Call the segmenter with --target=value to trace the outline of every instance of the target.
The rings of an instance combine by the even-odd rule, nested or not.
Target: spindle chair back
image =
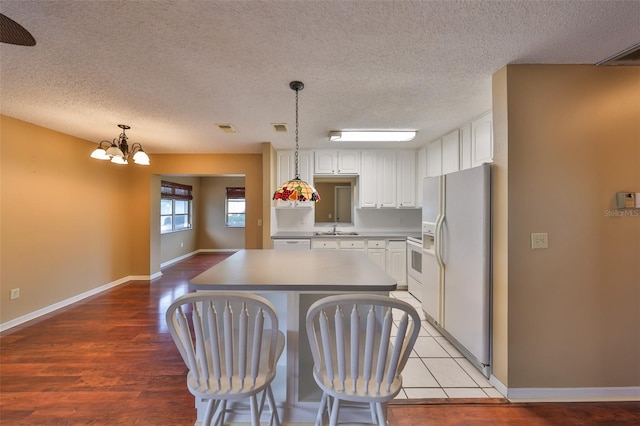
[[[271,412],[269,425],[280,423],[271,384],[275,377],[277,362],[284,349],[285,335],[278,329],[279,323],[275,309],[271,303],[262,297],[249,293],[206,291],[182,295],[170,305],[166,313],[166,319],[170,333],[188,369],[187,380],[188,389],[195,396],[208,401],[202,425],[224,425],[225,415],[231,408],[228,403],[249,401],[252,426],[260,425],[260,419],[266,400]]]
[[[419,315],[412,306],[401,300],[379,295],[348,294],[323,298],[312,304],[307,313],[306,328],[314,363],[313,376],[323,393],[315,424],[322,424],[325,411],[329,416],[329,425],[337,424],[341,401],[368,403],[373,424],[386,425],[386,404],[398,394],[402,386],[401,374],[417,338],[421,324]]]

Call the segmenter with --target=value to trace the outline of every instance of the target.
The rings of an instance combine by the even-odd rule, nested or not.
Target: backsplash
[[[347,229],[359,231],[365,230],[374,231],[403,230],[419,232],[421,228],[422,209],[354,209],[354,224],[338,224],[338,229]],[[315,226],[314,219],[314,208],[272,208],[271,234],[284,231],[302,231],[306,232],[332,227],[333,223],[322,223]]]

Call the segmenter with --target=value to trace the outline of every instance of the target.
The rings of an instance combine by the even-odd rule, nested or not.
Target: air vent
[[[270,124],[272,125],[274,132],[279,133],[286,133],[288,132],[288,128],[286,123],[274,123]]]
[[[629,48],[611,57],[597,63],[598,66],[604,65],[608,66],[617,65],[636,66],[640,66],[640,42]]]
[[[230,124],[226,123],[224,124],[216,124],[217,127],[224,132],[227,133],[231,134],[239,132]]]

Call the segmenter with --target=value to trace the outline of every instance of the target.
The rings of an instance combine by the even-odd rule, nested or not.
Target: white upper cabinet
[[[416,207],[422,208],[423,203],[423,186],[424,178],[427,177],[427,171],[426,146],[417,151],[417,157],[416,180]]]
[[[334,175],[338,174],[353,175],[359,174],[360,170],[360,150],[316,150],[315,153],[314,173],[317,175]]]
[[[412,207],[416,207],[416,151],[412,150],[409,151],[406,150],[397,152],[397,206],[403,208]]]
[[[469,123],[460,129],[460,169],[465,170],[471,168],[471,144],[471,124]]]
[[[379,180],[378,183],[378,202],[381,207],[397,207],[397,201],[396,194],[397,170],[396,157],[397,155],[395,151],[378,151],[378,166],[377,175]]]
[[[492,113],[488,112],[477,119],[451,132],[426,146],[426,177],[437,176],[478,166],[482,164],[492,162],[493,154]],[[422,200],[418,199],[418,206],[422,205]]]
[[[396,195],[397,187],[396,188],[397,176],[396,151],[362,150],[360,178],[359,181],[360,191],[360,208],[397,207]]]
[[[442,175],[460,170],[460,160],[459,137],[459,131],[456,130],[442,137]]]
[[[295,178],[295,150],[277,151],[277,186],[294,178]],[[313,177],[312,173],[313,167],[313,161],[314,153],[310,150],[299,150],[298,161],[299,177],[304,181],[309,183],[313,181]]]
[[[361,171],[359,179],[359,195],[360,201],[359,206],[362,208],[373,208],[377,207],[377,180],[376,176],[377,166],[377,156],[376,151],[366,150],[362,152],[361,163]]]
[[[442,175],[442,141],[443,140],[439,139],[431,143],[426,146],[426,167],[427,177],[439,176]]]
[[[493,161],[493,145],[492,122],[492,113],[490,112],[471,122],[472,146],[472,152],[471,163],[472,167]]]

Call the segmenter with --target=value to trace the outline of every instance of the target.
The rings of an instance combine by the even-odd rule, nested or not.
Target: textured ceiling
[[[148,153],[261,152],[261,142],[270,141],[277,148],[294,148],[293,132],[276,134],[270,123],[288,123],[293,130],[295,93],[288,87],[291,80],[303,80],[305,88],[300,94],[300,148],[329,147],[328,131],[346,129],[416,129],[420,132],[411,147],[420,146],[491,108],[491,75],[501,67],[515,63],[594,64],[640,41],[640,1],[367,1],[10,1],[0,0],[0,11],[30,31],[38,43],[33,47],[0,44],[0,98],[2,113],[94,142],[118,136],[118,122],[130,125],[129,142],[141,142]],[[225,135],[215,123],[231,123],[239,132]]]

